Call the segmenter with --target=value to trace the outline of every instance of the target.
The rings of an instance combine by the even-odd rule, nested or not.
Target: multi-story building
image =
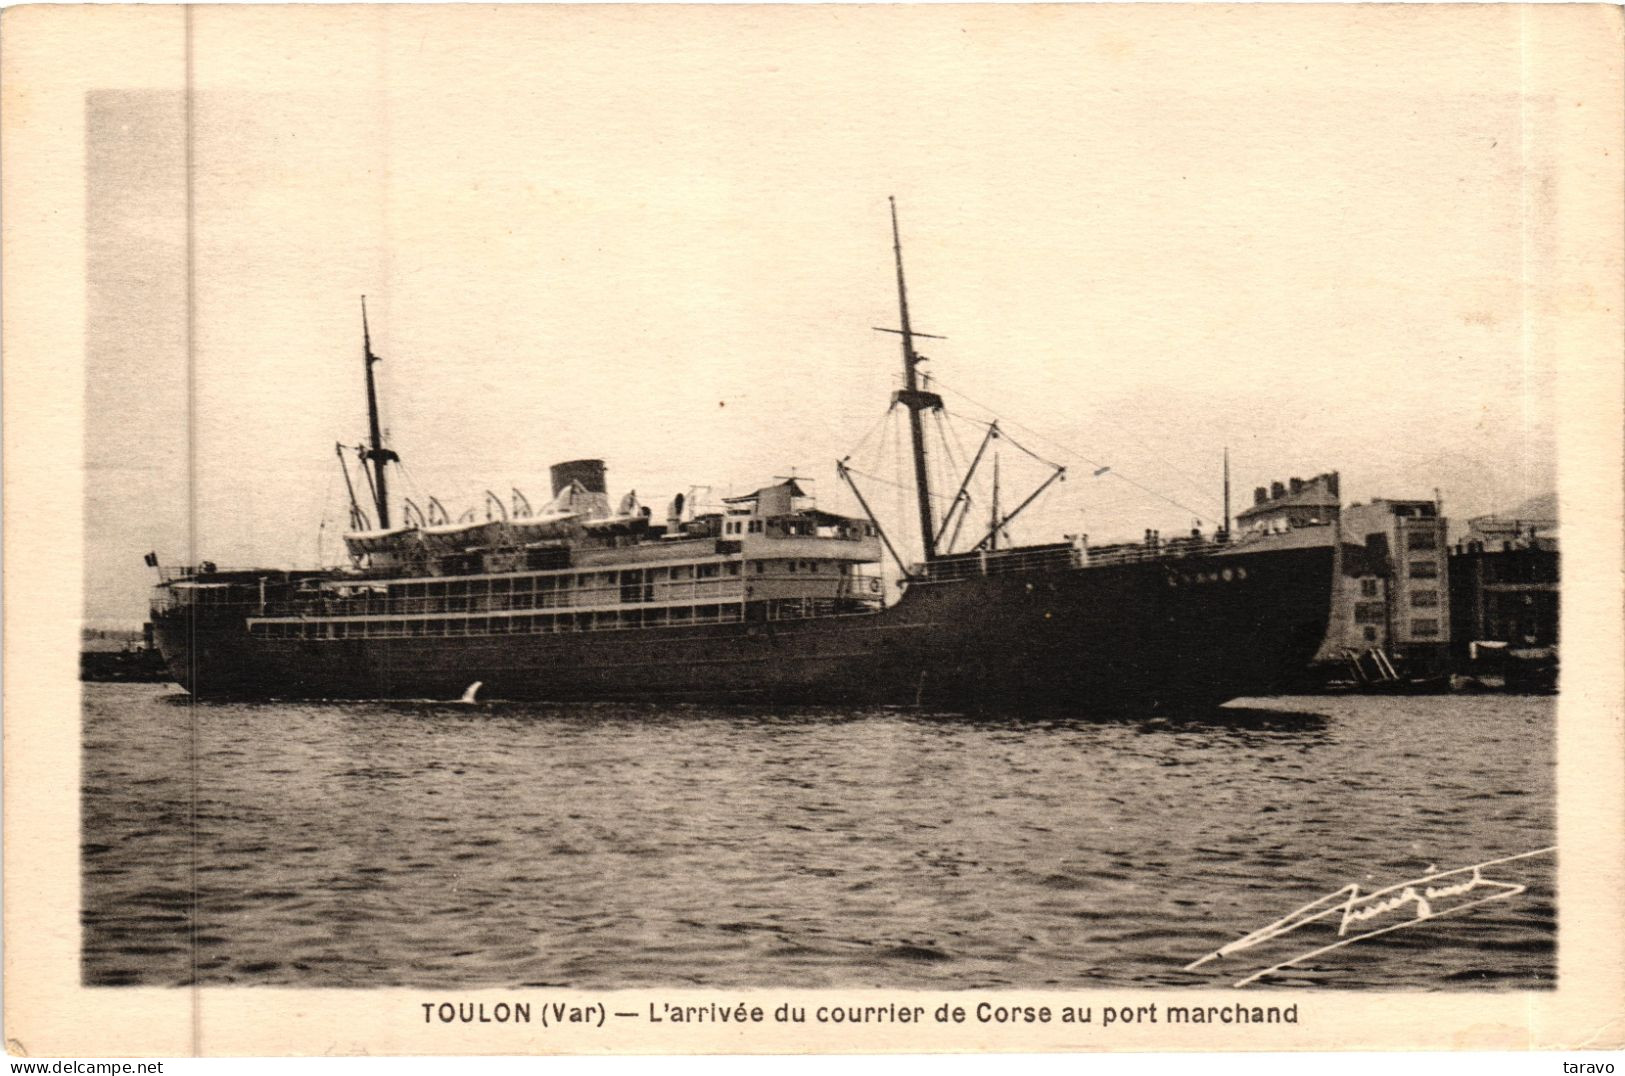
[[[1354,589],[1351,628],[1358,632],[1358,640],[1348,645],[1381,647],[1410,673],[1442,672],[1446,665],[1451,634],[1448,583],[1447,521],[1433,500],[1393,500],[1380,498],[1344,509],[1341,517],[1344,540],[1363,547],[1363,555],[1354,574],[1345,571],[1344,587]]]
[[[1560,564],[1554,521],[1509,520],[1487,515],[1470,520],[1470,532],[1457,543],[1450,556],[1449,583],[1452,640],[1458,657],[1465,657],[1468,644],[1477,641],[1505,642],[1517,647],[1549,647],[1558,641]]]

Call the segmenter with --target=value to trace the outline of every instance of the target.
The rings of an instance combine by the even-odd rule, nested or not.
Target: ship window
[[[1412,620],[1411,625],[1412,634],[1416,636],[1437,636],[1439,632],[1439,621],[1435,618],[1420,618]]]

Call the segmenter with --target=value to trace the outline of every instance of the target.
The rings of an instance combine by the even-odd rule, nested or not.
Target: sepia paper
[[[250,6],[12,7],[3,36],[6,625],[5,1041],[15,1056],[1619,1048],[1624,985],[1621,632],[1621,15],[1609,6]],[[85,985],[80,631],[156,550],[175,563],[234,557],[287,565],[333,554],[312,543],[332,440],[356,437],[361,293],[393,400],[417,392],[390,420],[428,485],[546,464],[510,454],[595,452],[673,489],[686,473],[733,483],[839,458],[891,392],[896,343],[870,333],[896,318],[888,195],[896,197],[919,331],[947,336],[938,365],[998,362],[982,383],[1055,419],[1103,413],[1180,465],[1245,445],[1265,467],[1317,467],[1289,447],[1315,430],[1347,429],[1316,447],[1412,490],[1443,470],[1468,500],[1555,482],[1564,556],[1562,691],[1555,702],[1557,974],[1551,989],[1252,987],[1098,987],[1087,978],[1012,988],[944,977],[933,987],[805,990],[799,981],[696,988],[691,978],[629,989]],[[1292,1009],[1292,1023],[1168,1022],[1169,1007],[1218,1012],[1237,1005]],[[1447,459],[1502,450],[1504,473]],[[1131,528],[1107,501],[1084,526]],[[1186,527],[1182,500],[1146,526]],[[1537,850],[1494,846],[1485,863]],[[442,1023],[444,1004],[480,1014]]]

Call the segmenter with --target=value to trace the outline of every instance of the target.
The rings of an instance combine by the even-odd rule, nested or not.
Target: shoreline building
[[[1410,674],[1437,674],[1447,671],[1451,633],[1448,596],[1448,522],[1438,501],[1374,498],[1369,504],[1353,504],[1344,511],[1344,534],[1364,548],[1363,572],[1357,577],[1361,594],[1354,614],[1362,643],[1376,635],[1379,645]]]
[[[1466,660],[1474,642],[1496,642],[1524,648],[1554,647],[1558,641],[1560,614],[1560,559],[1556,521],[1512,519],[1491,515],[1470,519],[1468,533],[1456,545],[1450,556],[1450,605],[1453,652],[1459,660]]]

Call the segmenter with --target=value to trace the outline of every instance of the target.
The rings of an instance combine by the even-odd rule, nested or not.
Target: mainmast
[[[915,367],[926,358],[915,351],[913,344],[915,335],[930,336],[913,332],[909,315],[897,217],[894,198],[890,198],[900,313],[902,352],[904,364],[904,388],[893,395],[893,400],[908,406],[920,526],[924,558],[928,562],[936,558],[936,542],[932,519],[931,498],[921,411],[926,409],[941,410],[944,402],[937,393],[920,390]]]
[[[389,505],[386,481],[386,463],[400,459],[397,454],[383,445],[373,366],[382,359],[371,352],[365,300],[363,295],[361,299],[364,336],[364,360],[371,447],[362,455],[373,463],[375,503],[380,530],[390,529]]]

